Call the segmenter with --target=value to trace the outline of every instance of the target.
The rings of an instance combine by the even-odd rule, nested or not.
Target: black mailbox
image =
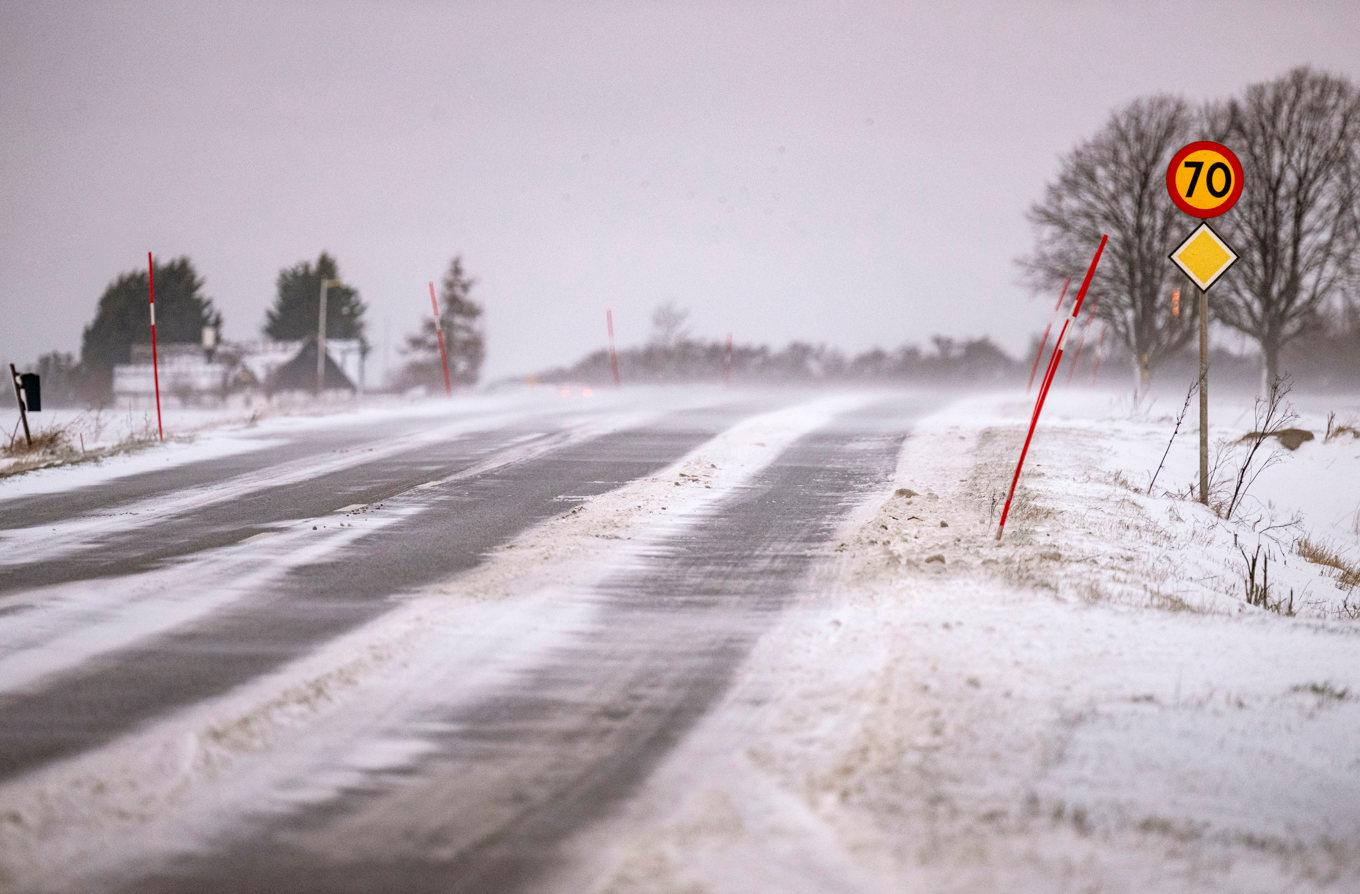
[[[24,397],[24,401],[28,412],[37,412],[41,410],[40,382],[40,375],[33,373],[22,373],[20,377],[20,384]]]

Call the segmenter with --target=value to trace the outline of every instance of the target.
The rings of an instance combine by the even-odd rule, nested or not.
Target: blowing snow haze
[[[900,894],[904,892],[1360,892],[1360,4],[627,2],[413,3],[0,3],[0,358],[14,373],[0,419],[0,894],[674,894]]]
[[[1019,281],[1013,261],[1033,244],[1024,215],[1055,171],[1058,156],[1101,125],[1111,109],[1141,95],[1171,91],[1195,102],[1226,96],[1301,64],[1360,78],[1360,10],[1353,4],[1021,4],[553,3],[516,4],[5,3],[0,9],[0,181],[0,293],[5,317],[0,353],[24,361],[52,349],[76,352],[99,295],[115,277],[144,263],[145,252],[192,258],[232,340],[258,337],[280,269],[330,251],[364,299],[377,369],[399,364],[398,349],[427,307],[424,288],[458,253],[469,267],[485,310],[489,379],[568,363],[603,344],[603,308],[613,306],[622,346],[645,341],[653,308],[669,300],[688,310],[695,336],[781,345],[798,339],[857,351],[945,337],[987,336],[1020,355],[1047,312]]]

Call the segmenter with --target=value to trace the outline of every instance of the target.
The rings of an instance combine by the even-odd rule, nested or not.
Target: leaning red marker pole
[[[151,343],[153,356],[153,376],[157,414],[159,440],[164,441],[159,387],[158,364],[155,312],[154,277],[154,266],[152,252],[148,251],[149,286],[150,328]]]
[[[607,328],[612,376],[616,387],[621,385],[621,381],[618,360],[615,343],[614,329],[612,315],[612,309],[607,309],[606,313],[607,319]]]
[[[1047,341],[1052,328],[1052,322],[1051,318],[1045,329],[1034,359],[1027,384],[1027,392],[1033,385],[1038,366],[1043,353],[1047,345]],[[1070,277],[1064,280],[1060,296],[1055,306],[1054,314],[1056,315],[1060,309],[1070,284]]]
[[[447,395],[452,396],[451,380],[446,351],[445,341],[433,282],[431,280],[428,284],[434,322],[440,354],[444,382]]]
[[[1035,407],[1027,434],[1001,516],[996,537],[998,541],[1002,538],[1004,528],[1027,453],[1031,443],[1048,392],[1060,363],[1068,331],[1076,320],[1108,239],[1107,235],[1103,234],[1076,297],[1072,314],[1064,323],[1055,345]]]

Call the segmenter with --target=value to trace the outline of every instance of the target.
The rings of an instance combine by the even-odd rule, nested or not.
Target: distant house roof
[[[284,391],[315,391],[317,374],[317,343],[315,338],[309,338],[303,342],[295,355],[290,359],[275,368],[268,381],[267,388],[269,393]],[[324,390],[338,390],[357,391],[355,384],[333,360],[328,349],[326,353],[324,372]]]

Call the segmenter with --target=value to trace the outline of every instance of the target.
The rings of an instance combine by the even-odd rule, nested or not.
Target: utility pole
[[[12,380],[20,412],[27,445],[30,450],[32,447],[31,433],[27,415],[27,409],[21,388],[21,378],[14,364],[9,363]]]
[[[324,385],[326,350],[326,327],[328,290],[331,286],[340,284],[339,280],[322,278],[320,286],[318,331],[317,342],[317,368],[316,391],[319,396],[324,390]]]
[[[1202,504],[1207,505],[1209,500],[1208,431],[1208,406],[1207,383],[1208,357],[1208,315],[1207,294],[1205,290],[1198,289],[1199,341],[1199,496]]]

